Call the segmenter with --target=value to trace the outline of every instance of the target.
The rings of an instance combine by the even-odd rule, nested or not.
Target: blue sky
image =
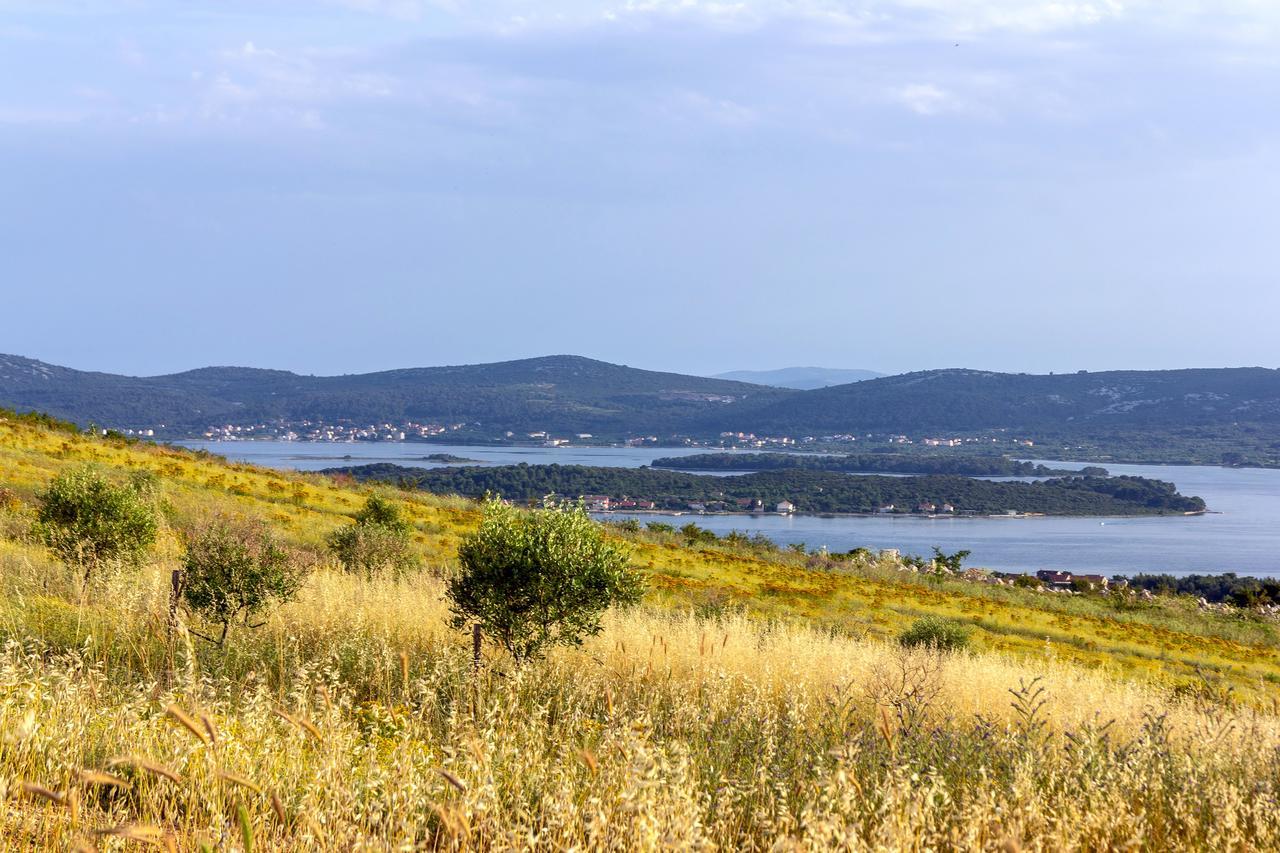
[[[226,363],[334,373],[572,352],[637,366],[693,372],[808,364],[896,371],[949,366],[1025,371],[1280,364],[1280,4],[1269,1],[767,0],[760,2],[458,2],[415,0],[156,2],[149,0],[0,0],[0,349],[82,368],[148,374]]]

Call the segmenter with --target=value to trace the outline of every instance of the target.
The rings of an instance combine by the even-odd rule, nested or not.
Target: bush
[[[385,571],[398,576],[411,570],[417,561],[410,544],[411,527],[401,516],[395,504],[377,495],[373,495],[368,498],[364,507],[355,517],[355,524],[335,531],[329,538],[329,547],[347,571],[372,576]]]
[[[899,635],[899,642],[905,647],[926,647],[939,651],[958,651],[967,647],[969,639],[969,629],[958,621],[936,616],[926,616],[914,622],[911,627]]]
[[[250,622],[270,607],[293,600],[308,573],[261,521],[237,521],[220,517],[188,535],[181,584],[181,597],[189,611],[221,629],[216,637],[192,632],[222,646],[232,623],[240,621],[248,627],[259,627]]]
[[[493,499],[485,504],[484,517],[479,529],[465,538],[458,551],[462,571],[449,582],[447,592],[457,629],[474,623],[499,642],[518,662],[540,655],[549,644],[575,645],[601,630],[601,615],[611,605],[637,603],[644,589],[640,578],[628,568],[629,554],[625,548],[606,539],[602,528],[592,521],[582,506],[522,512]]]
[[[1038,589],[1043,586],[1042,582],[1036,577],[1031,575],[1021,574],[1013,579],[1013,585],[1018,588]]]
[[[133,485],[115,485],[90,465],[60,474],[40,496],[36,530],[40,538],[67,564],[83,567],[86,582],[96,567],[113,562],[125,565],[137,565],[157,538],[157,516],[152,502]]]

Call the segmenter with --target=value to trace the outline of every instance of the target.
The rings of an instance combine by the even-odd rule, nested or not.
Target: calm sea
[[[843,552],[855,547],[898,548],[907,553],[928,553],[935,544],[945,551],[971,550],[967,564],[1008,571],[1031,571],[1042,568],[1101,573],[1165,572],[1175,574],[1234,571],[1243,574],[1280,576],[1280,470],[1107,464],[1113,474],[1133,474],[1175,482],[1182,494],[1202,496],[1213,513],[1202,516],[1123,519],[1054,518],[1004,519],[827,518],[803,516],[684,516],[677,523],[690,519],[721,534],[733,530],[764,534],[780,544],[798,543]],[[416,467],[440,467],[421,458],[429,454],[446,453],[488,464],[574,464],[625,467],[645,466],[657,457],[691,455],[702,451],[682,449],[473,447],[410,443],[320,443],[250,441],[242,442],[185,442],[232,459],[271,467],[308,470],[385,461]],[[639,519],[672,522],[671,516],[643,516]]]

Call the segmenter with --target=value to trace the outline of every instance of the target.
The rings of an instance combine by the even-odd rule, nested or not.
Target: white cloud
[[[932,84],[915,83],[906,85],[893,90],[891,94],[894,99],[919,115],[930,116],[957,108],[955,100],[948,92]]]

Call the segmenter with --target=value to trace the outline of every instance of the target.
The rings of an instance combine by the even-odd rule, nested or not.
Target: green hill
[[[760,406],[741,418],[737,412],[721,412],[714,425],[763,433],[855,432],[1010,429],[1065,431],[1124,428],[1219,425],[1247,422],[1280,425],[1280,370],[1255,368],[1118,371],[1056,375],[1014,374],[958,369],[917,372],[810,391]]]
[[[792,392],[737,382],[636,369],[575,356],[553,356],[489,364],[421,368],[329,377],[305,376],[283,371],[228,367],[211,367],[166,376],[134,377],[72,370],[16,356],[0,355],[0,406],[45,412],[83,424],[94,423],[115,428],[164,428],[164,435],[192,434],[214,424],[250,424],[276,420],[370,423],[397,422],[479,422],[489,437],[504,431],[543,430],[598,433],[617,436],[648,432],[667,434],[714,411],[783,398]]]

